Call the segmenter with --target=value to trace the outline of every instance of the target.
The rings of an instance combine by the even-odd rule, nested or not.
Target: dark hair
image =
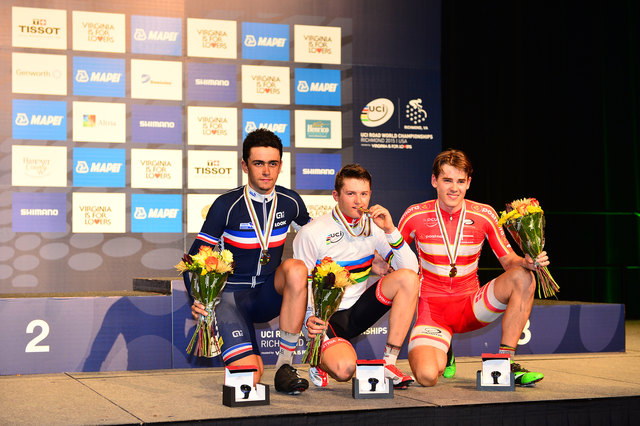
[[[263,128],[259,128],[249,133],[244,140],[243,145],[243,151],[242,158],[245,163],[248,163],[251,148],[256,147],[272,147],[278,149],[281,158],[282,158],[283,146],[280,138],[272,132]]]
[[[437,155],[433,164],[433,175],[437,178],[442,170],[442,167],[446,164],[452,166],[465,172],[467,177],[471,177],[473,170],[472,165],[465,153],[459,150],[452,149],[448,149]]]
[[[368,182],[371,187],[372,178],[370,174],[365,168],[358,164],[348,164],[341,168],[341,170],[336,174],[335,181],[334,189],[339,193],[344,184],[344,179],[351,178],[364,180]]]

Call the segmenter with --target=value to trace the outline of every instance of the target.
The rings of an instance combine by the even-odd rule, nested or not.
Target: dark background
[[[469,155],[476,171],[467,198],[490,204],[499,211],[505,203],[517,198],[538,197],[547,216],[547,247],[551,262],[551,271],[561,287],[560,300],[625,303],[627,318],[640,318],[639,223],[640,199],[638,137],[638,72],[640,9],[638,1],[609,2],[476,2],[442,1],[442,50],[443,148],[459,148]],[[488,248],[480,262],[482,283],[496,275],[499,264]]]

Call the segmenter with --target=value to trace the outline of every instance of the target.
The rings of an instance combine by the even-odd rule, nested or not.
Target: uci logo
[[[337,232],[333,233],[327,235],[326,239],[326,243],[327,245],[338,242],[343,238],[344,234],[341,230]]]

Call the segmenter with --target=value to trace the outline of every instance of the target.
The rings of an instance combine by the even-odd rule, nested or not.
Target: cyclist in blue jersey
[[[308,388],[308,381],[300,377],[292,364],[294,352],[305,315],[307,300],[307,270],[303,261],[292,259],[282,260],[285,239],[290,225],[297,229],[310,221],[305,204],[295,191],[275,185],[282,166],[282,144],[280,138],[266,129],[259,129],[248,134],[243,143],[242,169],[248,176],[248,184],[220,195],[210,208],[205,221],[189,252],[194,255],[202,245],[220,246],[231,251],[236,262],[234,273],[230,275],[215,311],[219,334],[222,338],[222,357],[225,365],[255,365],[258,369],[255,380],[260,381],[264,368],[255,336],[254,323],[265,322],[279,316],[280,342],[276,366],[275,385],[277,391],[296,395]],[[206,312],[201,304],[194,300],[192,311],[194,318]]]

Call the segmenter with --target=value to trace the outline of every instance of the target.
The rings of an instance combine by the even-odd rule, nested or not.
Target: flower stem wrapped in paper
[[[195,255],[185,254],[182,260],[175,267],[180,273],[191,272],[191,296],[204,306],[209,315],[199,315],[194,334],[186,350],[190,354],[195,347],[194,356],[211,358],[220,354],[220,347],[221,343],[214,332],[214,328],[217,328],[214,312],[214,308],[225,285],[229,274],[233,272],[234,263],[232,253],[227,250],[217,251],[208,246],[201,246],[199,252]]]
[[[313,298],[314,311],[314,315],[323,321],[328,322],[330,318],[338,308],[341,302],[346,288],[355,283],[350,276],[349,271],[339,265],[329,257],[325,257],[317,267],[312,270],[311,290]],[[308,362],[312,366],[318,366],[320,357],[320,348],[327,330],[317,335],[308,343],[302,362]]]
[[[543,250],[545,242],[544,232],[545,220],[544,213],[538,201],[534,198],[524,198],[506,204],[506,210],[502,212],[498,224],[504,225],[524,253],[535,259]],[[535,272],[538,279],[538,298],[545,297],[555,296],[559,290],[559,286],[553,278],[546,266],[542,267],[538,266]]]

